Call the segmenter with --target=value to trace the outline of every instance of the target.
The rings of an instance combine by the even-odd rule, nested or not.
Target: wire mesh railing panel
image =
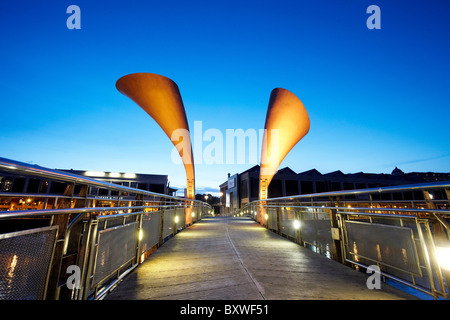
[[[196,220],[197,222],[200,216],[201,218],[201,211],[200,209],[202,208],[197,207],[193,207],[191,210],[192,223],[196,222]]]
[[[163,238],[165,238],[173,234],[174,230],[175,213],[175,209],[167,209],[165,210],[164,211],[163,230]]]
[[[267,208],[266,212],[267,216],[267,218],[268,228],[272,230],[278,230],[277,211],[277,209],[275,208]]]
[[[118,269],[126,263],[136,257],[136,253],[138,237],[138,222],[134,222],[121,226],[119,226],[104,230],[99,232],[98,240],[97,255],[95,265],[94,278],[93,285],[95,286],[107,278]]]
[[[420,267],[418,254],[412,229],[403,227],[352,221],[345,221],[345,226],[347,233],[348,248],[347,252],[353,260],[359,262],[364,260],[367,265],[377,263],[383,266],[390,267],[411,274],[418,276],[423,276]]]
[[[313,251],[323,254],[329,257],[336,257],[336,250],[331,233],[331,218],[329,213],[318,211],[318,212],[312,209],[301,212],[301,240],[311,246],[312,246]]]
[[[295,212],[292,210],[288,210],[284,208],[280,208],[279,210],[280,216],[280,229],[281,233],[286,235],[292,238],[296,238],[296,229],[294,228]]]
[[[50,265],[57,234],[57,227],[48,227],[23,231],[0,235],[0,300],[29,300],[44,299]]]
[[[160,229],[161,221],[161,211],[155,211],[157,212],[148,213],[144,214],[142,218],[142,224],[141,228],[142,230],[141,241],[141,245],[140,252],[141,254],[158,244],[159,240]]]

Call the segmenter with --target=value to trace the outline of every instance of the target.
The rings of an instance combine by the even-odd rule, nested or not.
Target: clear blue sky
[[[336,170],[347,172],[391,172],[396,165],[405,172],[418,171],[450,172],[450,108],[450,2],[441,0],[424,1],[338,0],[308,1],[304,0],[286,1],[97,1],[58,1],[1,1],[0,6],[0,53],[1,157],[38,164],[46,167],[148,173],[169,174],[172,187],[185,186],[184,168],[171,163],[172,144],[153,120],[131,101],[116,90],[115,83],[120,76],[136,72],[158,73],[173,79],[179,86],[192,130],[194,121],[203,121],[203,129],[216,128],[225,133],[226,129],[263,129],[270,92],[274,87],[283,87],[295,93],[303,102],[310,116],[311,130],[284,160],[281,167],[290,166],[296,173],[314,168],[324,173]],[[241,172],[252,165],[203,165],[196,165],[196,184],[198,193],[215,189],[231,173]],[[81,7],[81,30],[70,30],[66,28],[67,8],[72,3]],[[381,30],[368,30],[366,8],[372,4],[381,7]]]

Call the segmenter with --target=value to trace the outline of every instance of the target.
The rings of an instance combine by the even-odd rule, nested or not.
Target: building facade
[[[167,194],[171,195],[177,189],[170,188],[168,177],[167,175],[151,174],[126,173],[94,171],[58,169],[60,171],[67,172],[96,179],[105,182],[112,183],[124,186],[153,192],[163,194]],[[104,190],[99,190],[97,195],[110,195]]]
[[[0,169],[0,211],[39,209],[58,208],[57,202],[68,197],[67,183],[53,179],[32,175],[16,174],[13,172],[2,172]],[[161,194],[172,195],[177,190],[169,187],[168,175],[148,174],[122,173],[100,172],[77,170],[60,170],[53,170],[62,174],[68,173],[74,176],[80,176],[128,187],[136,188]],[[99,187],[90,186],[83,197],[91,201],[95,201],[95,206],[100,207],[107,206],[111,206],[113,202],[120,198],[124,200],[135,199],[132,194],[127,195],[121,194],[117,191]],[[75,183],[72,190],[69,192],[71,197],[79,195],[84,183]]]
[[[269,186],[268,198],[272,198],[296,195],[317,193],[382,187],[422,183],[427,182],[450,181],[450,173],[419,172],[405,173],[396,167],[391,174],[385,174],[365,173],[361,172],[350,174],[344,174],[340,170],[324,174],[315,169],[310,170],[300,173],[296,173],[288,167],[278,170]],[[241,173],[233,175],[229,175],[227,180],[220,185],[221,203],[221,213],[226,215],[234,213],[248,203],[259,199],[259,175],[260,167],[257,165]],[[423,200],[423,193],[408,192],[390,195],[391,199],[385,200]],[[437,194],[436,198],[446,198],[445,194]]]

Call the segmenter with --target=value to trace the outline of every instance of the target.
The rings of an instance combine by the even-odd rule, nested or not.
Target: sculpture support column
[[[275,88],[271,93],[266,118],[264,135],[261,154],[260,177],[260,188],[259,192],[260,200],[268,199],[268,189],[271,181],[278,169],[282,161],[289,152],[308,132],[310,128],[310,122],[308,114],[303,104],[297,96],[285,89],[279,88]],[[264,206],[266,202],[261,202],[261,225],[265,224],[266,219]]]
[[[179,89],[175,82],[168,78],[160,75],[148,73],[135,73],[121,77],[116,83],[116,88],[123,94],[131,99],[155,120],[176,147],[182,159],[185,168],[187,181],[187,198],[191,199],[195,199],[195,181],[194,164],[190,134],[186,114]],[[185,210],[186,224],[192,224],[192,209]],[[183,134],[174,135],[175,132]]]

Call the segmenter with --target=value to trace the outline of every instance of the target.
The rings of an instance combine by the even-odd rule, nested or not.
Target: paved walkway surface
[[[198,300],[257,300],[261,299],[276,300],[300,300],[307,299],[324,300],[328,299],[363,300],[372,300],[415,299],[415,297],[382,283],[381,290],[370,290],[366,287],[367,275],[304,248],[260,226],[249,218],[210,217],[204,219],[179,233],[162,246],[118,285],[105,299],[143,300],[147,299]]]

